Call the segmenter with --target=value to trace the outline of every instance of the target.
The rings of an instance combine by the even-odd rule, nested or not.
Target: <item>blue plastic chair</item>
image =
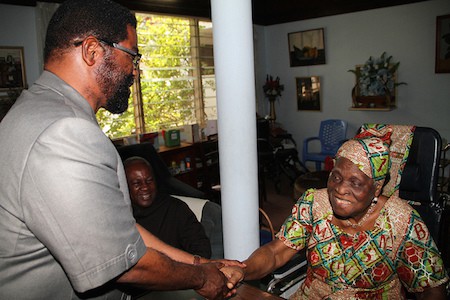
[[[319,136],[306,138],[303,143],[303,163],[306,164],[306,161],[314,161],[316,165],[316,171],[321,170],[321,166],[325,159],[325,158],[329,156],[334,157],[338,149],[346,139],[347,127],[347,122],[342,120],[334,119],[330,119],[322,121],[320,127]],[[316,140],[320,141],[321,148],[321,152],[309,152],[309,143]]]

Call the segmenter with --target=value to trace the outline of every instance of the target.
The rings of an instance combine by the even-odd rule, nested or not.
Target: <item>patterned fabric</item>
[[[398,195],[398,191],[404,167],[407,161],[411,144],[412,143],[415,126],[405,125],[366,124],[365,124],[361,128],[360,132],[357,136],[362,137],[383,137],[387,135],[390,135],[391,144],[389,149],[391,165],[390,170],[390,179],[383,189],[383,195],[389,197],[395,193]]]
[[[287,218],[277,235],[287,246],[297,250],[307,248],[308,267],[307,276],[303,284],[290,299],[405,299],[402,285],[412,292],[421,292],[424,288],[438,286],[448,281],[443,262],[428,230],[418,214],[403,200],[394,195],[387,201],[376,221],[373,229],[352,235],[346,233],[331,222],[333,216],[326,189],[317,190],[311,189],[304,193],[292,210],[291,216]]]
[[[374,179],[376,181],[383,180],[386,176],[389,170],[390,165],[389,150],[389,146],[382,139],[375,137],[367,137],[360,139],[357,137],[345,142],[339,149],[335,158],[344,157],[351,161],[364,173],[370,178]]]

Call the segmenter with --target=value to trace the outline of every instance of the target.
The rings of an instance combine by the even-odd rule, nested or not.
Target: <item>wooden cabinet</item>
[[[168,147],[164,146],[160,146],[158,152],[161,157],[173,175],[180,180],[196,188],[197,188],[197,182],[196,175],[197,171],[194,164],[192,163],[197,155],[196,150],[193,144],[185,143],[181,143],[180,146]]]
[[[202,190],[207,194],[208,198],[220,204],[220,179],[219,156],[218,142],[217,138],[210,138],[210,139],[197,144],[200,157],[197,167],[198,173],[198,178],[200,179],[202,186]]]
[[[213,139],[192,144],[188,143],[181,143],[180,146],[170,147],[160,146],[159,150],[159,154],[174,176],[180,180],[204,192],[212,200],[220,196],[213,188],[220,183],[219,164],[218,139]]]

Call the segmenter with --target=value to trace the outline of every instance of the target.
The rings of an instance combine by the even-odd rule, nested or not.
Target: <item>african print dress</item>
[[[437,286],[449,281],[438,250],[426,226],[416,211],[400,198],[393,196],[388,200],[379,215],[372,230],[359,232],[353,235],[346,233],[331,222],[333,216],[326,189],[316,190],[311,189],[305,192],[293,208],[291,216],[287,218],[277,235],[288,247],[299,250],[307,247],[308,269],[305,281],[291,299],[405,299],[404,285],[409,292],[421,292],[424,288]]]

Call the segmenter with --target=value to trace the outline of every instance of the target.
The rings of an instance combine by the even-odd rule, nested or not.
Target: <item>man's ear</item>
[[[89,36],[83,41],[82,46],[82,56],[85,63],[89,66],[93,66],[96,62],[96,61],[100,59],[101,53],[101,51],[105,51],[104,50],[98,39],[92,36]]]

